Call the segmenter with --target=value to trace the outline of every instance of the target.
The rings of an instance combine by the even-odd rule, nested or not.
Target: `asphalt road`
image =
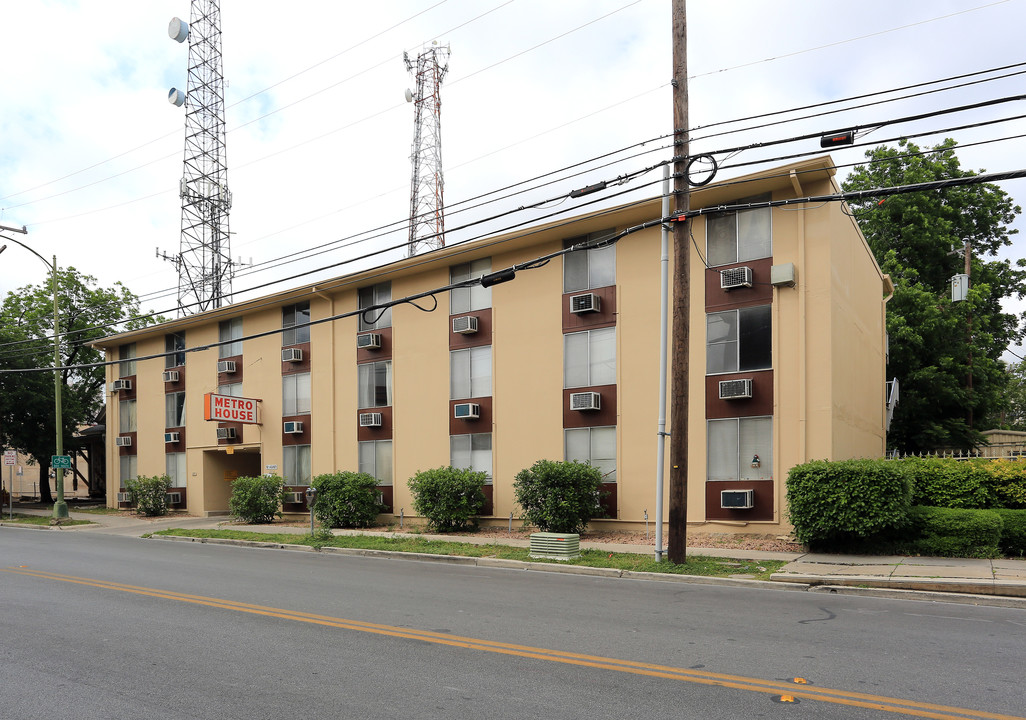
[[[816,718],[1004,718],[1026,716],[1026,610],[678,583],[626,580],[95,535],[0,528],[0,718],[20,719],[259,718]]]

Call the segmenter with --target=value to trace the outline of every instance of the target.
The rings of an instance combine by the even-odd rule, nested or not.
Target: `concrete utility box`
[[[951,279],[951,298],[952,302],[966,301],[969,288],[969,275],[965,274],[956,274]]]

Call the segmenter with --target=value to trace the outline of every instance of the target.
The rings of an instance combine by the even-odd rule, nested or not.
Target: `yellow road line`
[[[886,697],[835,689],[668,666],[500,642],[319,615],[222,599],[100,580],[52,573],[25,568],[9,567],[0,571],[49,580],[65,582],[259,615],[399,638],[417,640],[448,646],[566,664],[776,695],[781,695],[836,704],[873,709],[936,720],[964,720],[971,718],[986,720],[1026,720],[1022,717]]]

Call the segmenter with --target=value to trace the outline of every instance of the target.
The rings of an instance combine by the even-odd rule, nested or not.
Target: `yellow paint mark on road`
[[[936,720],[1026,720],[1022,717],[967,709],[822,687],[811,687],[796,692],[793,685],[801,679],[784,682],[645,663],[486,640],[326,616],[203,596],[100,580],[25,569],[21,566],[2,569],[0,571],[48,580],[64,582],[282,619],[467,649],[605,670],[769,694],[783,702],[796,702],[799,698],[849,706],[866,708]]]

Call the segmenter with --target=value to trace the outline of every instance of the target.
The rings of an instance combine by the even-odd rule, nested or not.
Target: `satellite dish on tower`
[[[184,103],[187,95],[182,91],[175,88],[171,88],[168,94],[168,101],[177,107],[181,107]]]
[[[414,98],[414,95],[411,89],[407,88],[405,91],[405,98],[407,102],[412,102]]]
[[[168,33],[170,38],[180,43],[185,41],[188,37],[189,33],[189,28],[186,22],[176,17],[173,17],[169,24]]]

